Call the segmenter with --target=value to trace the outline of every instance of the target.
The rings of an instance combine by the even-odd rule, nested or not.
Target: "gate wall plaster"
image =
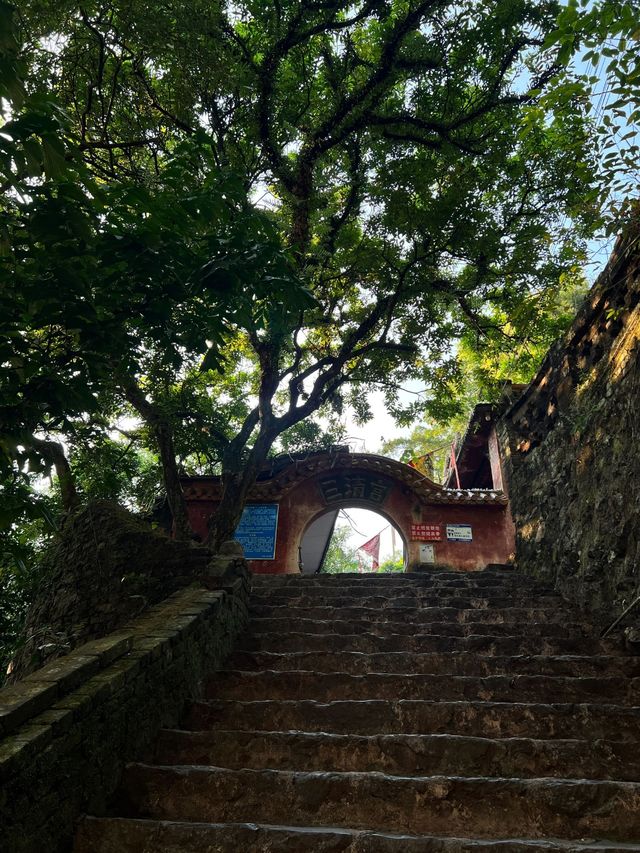
[[[370,454],[352,454],[345,448],[311,454],[303,459],[296,459],[272,472],[266,469],[248,497],[250,503],[279,503],[279,514],[275,560],[249,560],[253,573],[298,573],[298,549],[307,528],[313,521],[332,508],[359,507],[379,512],[396,526],[407,543],[407,569],[416,569],[420,564],[420,543],[411,537],[411,525],[415,523],[441,524],[442,541],[434,543],[436,565],[447,565],[460,570],[479,570],[492,563],[505,563],[512,557],[514,549],[513,527],[506,497],[501,491],[487,490],[444,489],[410,467],[394,460]],[[209,520],[219,502],[220,486],[218,477],[195,477],[182,479],[192,527],[201,538],[206,538]],[[447,541],[446,524],[467,524],[472,526],[473,542]]]

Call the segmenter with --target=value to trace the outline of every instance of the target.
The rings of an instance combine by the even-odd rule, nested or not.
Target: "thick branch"
[[[70,511],[78,505],[79,500],[72,471],[61,444],[51,440],[39,439],[33,436],[29,443],[46,459],[54,465],[60,486],[63,505],[66,511]]]
[[[153,404],[149,402],[133,377],[127,375],[119,377],[119,381],[128,401],[141,416],[152,430],[158,446],[162,467],[163,479],[170,509],[173,519],[175,536],[179,539],[189,539],[192,535],[192,530],[190,525],[179,473],[173,441],[173,434],[169,421],[160,414]]]

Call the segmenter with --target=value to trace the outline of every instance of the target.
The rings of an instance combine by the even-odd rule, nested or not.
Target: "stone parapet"
[[[200,696],[203,677],[221,665],[247,621],[248,579],[235,559],[233,572],[220,577],[208,575],[209,590],[194,586],[181,590],[112,634],[79,647],[65,657],[44,666],[20,682],[0,692],[0,850],[16,853],[54,853],[68,849],[77,818],[85,811],[102,814],[119,781],[126,761],[142,759],[160,728],[178,724],[186,699]]]

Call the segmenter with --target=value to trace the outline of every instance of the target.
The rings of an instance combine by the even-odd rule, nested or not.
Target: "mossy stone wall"
[[[637,226],[618,241],[609,263],[565,337],[550,352],[535,380],[498,422],[513,518],[517,529],[517,561],[521,569],[548,582],[587,611],[589,619],[605,623],[617,616],[640,591],[640,230]]]
[[[62,853],[70,848],[76,820],[84,812],[102,814],[119,781],[125,761],[142,759],[160,728],[178,724],[186,699],[198,696],[205,675],[220,667],[247,622],[248,574],[229,581],[224,589],[206,590],[196,585],[180,591],[112,634],[79,647],[0,692],[0,850],[15,853]]]

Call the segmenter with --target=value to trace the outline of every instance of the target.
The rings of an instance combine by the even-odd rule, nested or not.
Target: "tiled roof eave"
[[[272,478],[256,482],[251,491],[249,500],[279,500],[289,491],[305,481],[338,468],[366,471],[386,477],[411,489],[424,506],[431,504],[461,506],[467,505],[482,506],[501,506],[507,503],[507,497],[500,491],[484,489],[453,489],[441,487],[415,469],[395,460],[373,454],[354,454],[341,451],[310,457],[304,460],[296,460]],[[219,496],[219,480],[215,478],[195,478],[185,484],[185,498],[195,501],[217,500]]]
[[[502,506],[507,504],[508,500],[504,492],[496,490],[447,489],[442,491],[430,491],[416,490],[421,498],[426,503],[433,503],[455,505],[469,505]]]

